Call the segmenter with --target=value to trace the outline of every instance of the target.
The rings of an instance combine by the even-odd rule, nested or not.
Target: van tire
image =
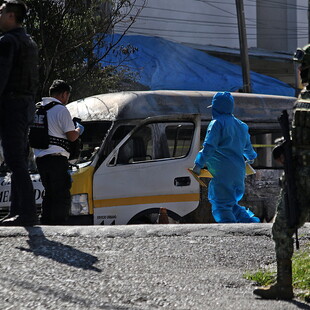
[[[144,210],[137,214],[133,217],[130,220],[127,224],[129,225],[142,224],[157,224],[160,208],[154,208],[150,209]],[[167,209],[167,212],[169,223],[180,223],[181,217],[176,213],[172,211]]]

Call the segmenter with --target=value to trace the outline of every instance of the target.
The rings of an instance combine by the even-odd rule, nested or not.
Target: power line
[[[176,29],[161,29],[160,24],[164,28],[170,24],[178,24],[187,25],[193,27],[195,26],[200,27],[227,28],[235,27],[237,30],[237,20],[236,15],[218,6],[220,4],[232,4],[225,1],[196,0],[227,14],[213,14],[198,12],[192,12],[179,9],[162,8],[146,5],[138,18],[141,22],[148,21],[157,22],[157,26],[153,28],[149,24],[147,28],[142,26],[138,27],[132,26],[132,30],[140,33],[154,35],[154,32],[162,35],[166,32],[170,32],[173,36],[184,37],[208,38],[212,39],[220,35],[222,40],[224,35],[229,35],[228,39],[232,39],[233,34],[228,34],[227,32],[215,31],[209,31],[195,30],[191,31],[190,28],[187,30],[183,28],[182,30]],[[298,35],[299,39],[307,36],[303,33],[308,31],[308,27],[296,26],[304,24],[300,22],[295,23],[294,21],[287,23],[288,27],[284,28],[281,26],[273,27],[274,32],[278,30],[289,32],[295,31],[295,32],[299,31]],[[309,8],[299,5],[284,4],[276,0],[272,0],[267,3],[268,7],[278,8],[281,3],[281,8],[300,10],[306,11]],[[254,18],[247,18],[247,29],[251,30],[256,29],[258,24],[262,31],[270,28],[269,24],[263,21],[260,21]],[[189,16],[188,20],[186,17],[164,17],[163,14],[155,16],[148,14],[143,14],[143,12],[147,12],[147,9],[156,10],[163,12],[181,13]],[[292,38],[296,38],[297,34],[289,34],[289,36],[286,34],[281,35],[274,33],[268,36],[261,35],[260,38],[267,37],[271,39]],[[208,20],[210,16],[220,19],[225,19],[225,22],[212,21]],[[191,20],[190,16],[195,16],[208,17],[208,19],[200,19]],[[257,32],[253,33],[249,32],[247,36],[249,39],[257,37]],[[254,7],[256,0],[248,0],[248,3],[252,1]],[[141,33],[141,27],[143,30]]]
[[[194,25],[201,26],[209,26],[226,27],[237,26],[237,22],[220,22],[210,21],[194,20],[190,20],[179,18],[173,18],[169,17],[169,19],[164,17],[157,17],[149,15],[144,15],[139,17],[139,20],[153,21],[156,22],[170,24],[168,23],[179,24],[188,24],[194,26]],[[258,24],[262,26],[265,24],[257,22],[255,24],[253,18],[253,25],[247,25],[248,30],[249,29],[253,28],[254,29],[256,28]],[[292,27],[284,29],[285,30],[292,30]],[[265,29],[271,29],[266,24]],[[278,28],[279,29],[283,30],[283,26]],[[290,22],[294,25],[296,25],[296,23],[292,22]],[[264,27],[260,27],[263,29]],[[305,29],[308,27],[304,27]]]
[[[278,7],[285,8],[290,8],[299,10],[303,10],[307,11],[308,10],[308,6],[299,5],[287,3],[284,3],[278,0],[269,0],[264,2],[264,4],[263,6],[261,2],[260,4],[262,7],[266,7],[271,8],[269,7],[280,8]],[[202,2],[208,4],[212,3],[212,4],[216,3],[217,4],[231,4],[231,2],[220,1],[208,0],[192,0],[198,2]],[[257,0],[247,0],[247,3],[243,5],[245,6],[243,7],[251,7],[249,6],[255,7],[253,6],[257,7]],[[251,5],[247,4],[250,2],[254,3]]]
[[[143,8],[143,10],[149,9],[162,11],[167,12],[184,13],[190,15],[215,16],[213,17],[223,17],[224,15],[211,14],[207,13],[188,11],[183,10],[179,9],[163,8],[152,6],[147,4],[146,6],[145,6],[137,4],[135,6],[142,8]],[[300,6],[289,4],[284,4],[280,2],[270,0],[272,1],[268,1],[268,6],[260,6],[262,7],[275,8],[279,8],[279,4],[280,4],[282,8],[288,8],[296,10],[308,11],[308,7],[306,6]],[[257,7],[256,2],[258,1],[256,0],[248,0],[248,2],[253,2],[253,5],[245,5],[245,7]],[[209,1],[219,4],[232,4],[227,2],[213,1]],[[199,2],[203,2],[207,4],[211,4],[207,1],[201,0],[193,0],[191,1]],[[229,11],[225,11],[230,15],[231,15],[236,18],[236,14],[231,14],[233,13]],[[219,8],[217,8],[221,11],[223,10]],[[270,4],[274,4],[274,6],[272,5]]]
[[[221,33],[212,31],[210,32],[201,31],[197,32],[181,30],[177,30],[152,28],[143,28],[141,31],[141,28],[132,26],[131,29],[135,30],[134,32],[129,29],[128,33],[146,35],[150,36],[154,36],[154,32],[156,32],[158,36],[166,37],[170,37],[169,35],[176,37],[191,38],[196,37],[194,38],[209,39],[228,39],[235,40],[239,38],[238,33],[229,33],[225,32]],[[287,38],[290,39],[294,39],[297,37],[294,35],[279,35],[273,34],[267,37],[273,39],[283,39]],[[250,33],[247,35],[248,39],[256,39],[257,35]],[[298,34],[298,38],[307,38],[307,32],[304,34]],[[114,28],[117,30],[117,27]]]
[[[227,31],[223,32],[216,31],[212,30],[213,31],[197,30],[187,30],[183,28],[183,29],[160,28],[157,26],[153,28],[151,26],[145,27],[137,26],[133,25],[130,29],[142,30],[142,29],[146,31],[153,32],[160,32],[181,33],[191,33],[195,35],[195,36],[200,33],[217,35],[228,34]],[[222,27],[226,28],[228,27],[231,29],[233,25],[237,34],[237,24],[235,23],[228,23],[225,25],[221,24],[213,23],[213,26],[215,26],[219,28]],[[308,31],[307,27],[302,28],[298,28],[294,27],[295,28],[290,28],[285,30],[296,31],[297,33],[297,29],[300,31]],[[280,36],[277,34],[271,34],[267,37],[271,38],[275,38]],[[247,36],[250,38],[252,36],[256,37],[256,31],[253,35],[250,31]],[[273,27],[274,33],[276,29],[283,30],[282,26],[278,28],[274,27],[274,29]],[[266,29],[270,29],[270,27],[261,27],[262,30]],[[287,34],[283,34],[282,38],[287,38]],[[248,29],[256,29],[256,27],[253,27],[249,26]],[[212,26],[212,23],[208,23],[210,24],[205,27]]]
[[[167,23],[173,23],[171,22],[179,23],[183,23],[195,25],[203,24],[208,25],[216,25],[221,28],[223,25],[236,25],[236,22],[231,23],[215,22],[198,19],[200,20],[193,20],[182,18],[168,16],[167,18],[163,17],[153,16],[147,15],[143,15],[143,9],[141,15],[140,13],[139,19],[142,20],[147,20],[145,19]],[[203,13],[191,12],[182,10],[157,8],[155,7],[148,6],[144,9],[151,8],[154,10],[158,10],[166,12],[167,11],[179,13],[200,15],[205,16],[210,16],[223,19],[223,18],[236,20],[236,15],[228,12],[231,16]],[[270,27],[269,25],[256,19],[250,18],[246,18],[247,24],[247,28],[255,27],[260,24],[261,29],[269,29]],[[290,28],[283,29],[287,31],[292,30],[291,26]],[[294,25],[297,23],[292,22],[288,22]],[[282,26],[277,29],[283,30]],[[210,4],[209,2],[203,1],[202,2]],[[278,4],[277,0],[274,4]],[[300,21],[298,24],[302,24]],[[219,2],[222,3],[227,3],[225,2]],[[194,0],[197,1],[199,0]]]
[[[173,18],[169,17],[169,19],[168,19],[164,17],[157,17],[144,15],[139,17],[140,20],[144,20],[151,21],[149,20],[156,21],[157,21],[165,23],[178,23],[185,24],[183,23],[196,25],[205,25],[207,26],[212,24],[213,25],[221,26],[225,27],[229,26],[230,28],[232,25],[236,25],[236,23],[235,21],[231,22],[223,22],[219,23],[218,21],[206,21],[198,20],[192,21],[194,20],[188,20],[180,18]]]

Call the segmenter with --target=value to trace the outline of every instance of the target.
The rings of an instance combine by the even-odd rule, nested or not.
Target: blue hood
[[[233,96],[230,93],[225,91],[226,92],[219,92],[214,95],[212,101],[212,117],[216,117],[222,114],[232,114],[234,109],[234,100]]]

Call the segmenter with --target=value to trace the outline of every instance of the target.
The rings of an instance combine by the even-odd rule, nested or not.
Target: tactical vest
[[[36,44],[29,35],[22,30],[17,30],[5,35],[11,36],[14,41],[16,46],[15,51],[14,59],[12,68],[7,84],[5,91],[6,94],[21,95],[30,95],[34,96],[36,93],[39,79],[38,74],[38,49]]]
[[[310,220],[309,216],[310,216],[310,168],[310,96],[310,92],[303,92],[296,102],[294,108],[292,128],[293,162],[295,169],[295,176],[299,206],[301,216],[300,223]]]
[[[36,109],[34,117],[34,121],[31,125],[29,131],[29,143],[32,148],[41,149],[47,149],[49,146],[49,144],[55,144],[67,149],[68,145],[68,140],[60,138],[49,136],[48,131],[48,126],[47,111],[56,105],[61,103],[55,102],[51,102],[43,106],[41,102],[36,105]]]
[[[61,103],[55,102],[51,102],[45,105],[40,102],[36,106],[37,108],[35,114],[34,121],[29,130],[29,143],[32,148],[41,149],[47,149],[50,144],[59,146],[65,149],[70,155],[69,160],[77,159],[83,146],[80,137],[73,142],[69,141],[70,140],[48,135],[48,124],[47,111],[56,105]]]

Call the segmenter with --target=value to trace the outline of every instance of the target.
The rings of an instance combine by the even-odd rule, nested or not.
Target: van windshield
[[[82,163],[86,162],[91,161],[94,156],[98,151],[103,141],[112,125],[112,121],[102,121],[98,122],[91,122],[83,123],[84,128],[85,128],[84,132],[81,137],[83,145],[83,148],[81,152],[80,157],[77,163]]]

